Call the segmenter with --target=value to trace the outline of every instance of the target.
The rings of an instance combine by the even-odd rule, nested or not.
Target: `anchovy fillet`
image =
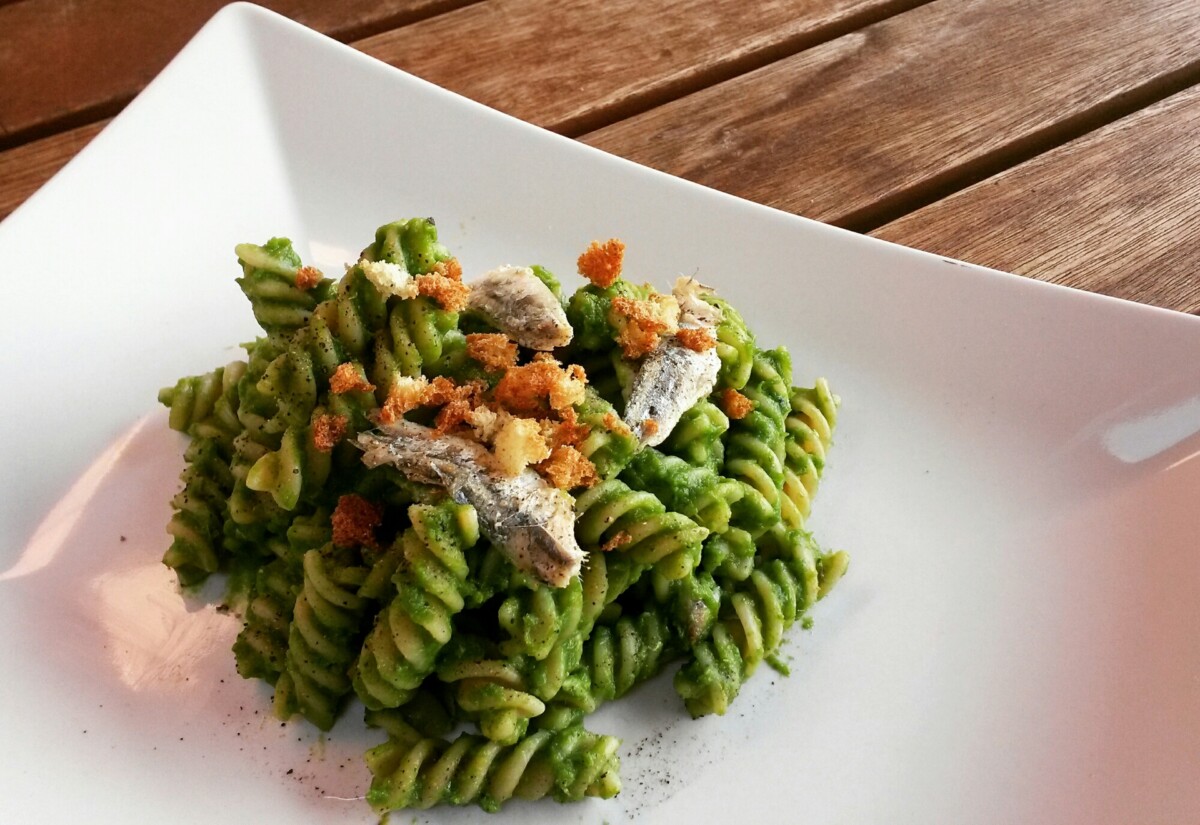
[[[385,464],[395,466],[411,480],[445,487],[456,501],[473,505],[477,512],[482,533],[505,552],[518,569],[534,575],[554,587],[564,587],[579,571],[584,555],[574,536],[574,507],[571,498],[528,468],[515,476],[507,476],[495,469],[491,455],[482,445],[457,436],[435,434],[431,429],[406,420],[358,436],[357,445],[364,450],[363,463],[372,468]]]
[[[470,284],[468,307],[520,345],[536,350],[547,351],[569,344],[573,337],[573,330],[568,321],[563,307],[547,285],[537,277],[529,267],[502,266],[489,272]]]
[[[657,446],[667,438],[684,413],[714,389],[720,369],[720,360],[715,348],[697,352],[681,344],[675,336],[665,338],[646,356],[633,380],[624,420],[643,446]],[[680,308],[680,327],[712,329],[721,321],[721,309],[704,301],[700,296],[712,290],[691,278],[679,278],[674,286],[673,294]]]

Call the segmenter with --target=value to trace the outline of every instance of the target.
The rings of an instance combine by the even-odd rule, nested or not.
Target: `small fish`
[[[574,507],[570,496],[548,484],[540,475],[528,467],[516,476],[506,476],[495,468],[492,456],[484,446],[457,436],[436,434],[429,428],[404,420],[358,436],[357,445],[364,450],[363,463],[372,468],[386,463],[396,467],[411,480],[445,487],[456,501],[476,507],[482,533],[502,549],[521,571],[535,575],[553,587],[564,587],[579,571],[584,555],[574,536]]]
[[[563,307],[547,285],[528,267],[503,266],[490,271],[471,283],[468,307],[520,345],[536,350],[547,351],[569,344],[573,337],[573,330],[568,321]]]
[[[663,339],[644,360],[634,378],[624,417],[625,422],[638,438],[641,446],[657,446],[667,438],[684,413],[713,390],[720,370],[720,360],[714,347],[700,353],[689,349],[672,336]],[[681,277],[676,282],[672,292],[680,308],[679,327],[714,329],[721,320],[721,309],[704,301],[700,296],[712,290],[691,278]]]

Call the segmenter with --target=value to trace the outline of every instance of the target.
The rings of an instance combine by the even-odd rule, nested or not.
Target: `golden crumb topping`
[[[686,348],[699,353],[704,352],[716,346],[716,340],[708,329],[700,328],[681,328],[676,334],[676,339]]]
[[[406,376],[397,376],[388,391],[388,395],[380,412],[379,419],[380,423],[387,424],[395,423],[406,413],[422,405],[423,401],[429,389],[429,381],[423,376],[410,377]]]
[[[320,270],[314,267],[305,265],[299,268],[296,273],[295,280],[295,286],[299,289],[304,290],[308,290],[316,286],[322,280],[323,274]]]
[[[594,485],[599,479],[594,464],[575,447],[566,445],[555,447],[550,456],[536,467],[540,473],[557,488],[567,490]]]
[[[340,394],[357,391],[373,391],[376,387],[365,376],[360,367],[350,362],[346,362],[338,365],[330,379],[330,388],[333,393]]]
[[[431,270],[431,274],[439,275],[455,281],[462,282],[463,270],[457,258],[450,258],[446,260],[437,262]]]
[[[627,358],[636,359],[643,357],[657,346],[661,335],[676,333],[678,326],[679,307],[672,296],[655,293],[645,299],[636,299],[623,296],[613,297],[610,307],[610,320],[617,329],[617,342]]]
[[[618,239],[613,238],[603,243],[594,240],[577,260],[578,272],[598,287],[606,288],[612,285],[621,275],[625,245]]]
[[[605,412],[602,421],[605,428],[612,432],[623,435],[627,435],[631,433],[629,426],[618,416],[613,412]]]
[[[469,381],[455,386],[449,379],[445,379],[451,386],[446,395],[439,395],[438,402],[430,402],[430,405],[443,404],[435,421],[435,434],[445,434],[468,422],[468,416],[480,403],[487,385],[480,381]],[[437,385],[439,379],[435,379],[431,389]],[[439,400],[444,397],[444,401]]]
[[[487,371],[500,372],[516,365],[518,353],[518,346],[506,336],[500,333],[471,333],[466,336],[466,350],[468,357],[480,363]]]
[[[359,545],[371,548],[379,547],[374,535],[374,530],[382,521],[382,507],[371,502],[356,494],[347,494],[339,498],[331,517],[333,543],[339,546],[348,547]]]
[[[508,417],[495,435],[493,447],[498,466],[506,475],[515,476],[524,470],[527,466],[543,461],[551,456],[551,451],[543,436],[538,421],[528,418]]]
[[[485,444],[491,445],[500,429],[510,416],[507,412],[494,410],[486,406],[481,405],[470,410],[466,417],[466,423],[471,427],[476,439]]]
[[[459,312],[466,308],[469,294],[469,287],[459,280],[435,272],[419,276],[416,280],[418,293],[423,296],[430,297],[440,305],[443,310],[454,312]]]
[[[547,409],[562,410],[582,402],[585,396],[586,374],[580,365],[571,365],[566,369],[551,357],[536,358],[532,363],[508,369],[495,388],[495,399],[502,406],[513,412],[537,413]]]
[[[732,419],[742,419],[754,409],[754,404],[749,398],[732,388],[728,388],[721,394],[721,407],[728,417]]]
[[[320,414],[315,417],[312,424],[312,437],[314,446],[321,452],[330,452],[343,437],[347,431],[348,421],[347,416],[332,414]]]
[[[561,421],[543,420],[543,431],[553,448],[560,446],[572,446],[577,447],[583,443],[592,431],[588,425],[579,422],[575,409],[570,406],[561,411]]]

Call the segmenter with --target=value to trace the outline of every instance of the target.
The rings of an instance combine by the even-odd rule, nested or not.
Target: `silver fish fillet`
[[[720,360],[715,348],[697,352],[684,346],[673,336],[664,338],[643,361],[633,381],[624,419],[643,446],[657,446],[667,438],[685,412],[697,402],[712,392],[720,370]],[[680,327],[713,329],[721,320],[720,309],[702,300],[700,295],[711,290],[693,279],[681,277],[675,284],[673,294],[680,308]],[[646,421],[652,421],[654,426],[647,428]]]
[[[579,571],[584,555],[574,536],[574,504],[568,495],[550,485],[530,468],[511,478],[494,469],[491,455],[482,445],[457,436],[435,435],[431,429],[406,420],[358,436],[357,445],[364,450],[363,461],[369,468],[387,464],[395,466],[411,480],[445,487],[458,503],[469,503],[476,509],[483,534],[503,550],[520,570],[534,575],[554,587],[564,587]]]
[[[535,350],[548,351],[569,344],[573,337],[573,330],[568,321],[563,308],[548,286],[539,279],[529,267],[503,266],[488,272],[470,284],[468,308],[476,312],[518,344]]]

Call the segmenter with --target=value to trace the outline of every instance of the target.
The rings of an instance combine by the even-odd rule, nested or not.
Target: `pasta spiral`
[[[731,516],[731,505],[743,496],[743,487],[736,480],[724,478],[707,467],[692,465],[678,457],[664,454],[653,448],[647,447],[640,450],[622,474],[622,478],[634,489],[651,493],[657,497],[667,509],[687,516],[712,533],[721,533],[728,529]]]
[[[620,791],[616,738],[593,734],[576,725],[556,732],[539,730],[514,745],[502,746],[485,738],[464,734],[451,743],[436,739],[393,739],[367,752],[366,760],[374,778],[366,799],[378,811],[411,808],[427,808],[439,803],[458,805],[475,804],[492,813],[513,797],[530,800],[550,796],[561,802],[579,801],[586,796],[610,798]]]
[[[598,484],[585,492],[576,500],[576,535],[583,548],[597,551],[605,542],[627,540],[618,544],[616,552],[627,555],[638,564],[651,565],[667,579],[676,579],[686,575],[699,563],[701,544],[709,531],[680,513],[670,512],[653,494],[635,491],[622,481],[614,479]]]
[[[578,629],[582,612],[582,585],[580,579],[575,578],[563,588],[556,588],[536,581],[506,598],[499,608],[499,624],[509,638],[500,645],[505,656],[525,655],[537,660],[545,659],[563,639],[573,635]]]
[[[222,523],[233,478],[216,442],[199,437],[191,443],[184,454],[188,462],[181,476],[183,488],[172,500],[174,512],[166,531],[174,538],[163,559],[165,565],[175,570],[182,586],[196,585],[220,568],[222,551]]]
[[[412,525],[400,538],[404,562],[395,575],[396,595],[378,615],[375,625],[364,642],[357,663],[353,684],[358,696],[368,708],[395,707],[406,702],[428,674],[434,670],[436,656],[451,637],[453,616],[464,608],[469,568],[465,554],[479,539],[478,521],[473,507],[448,501],[438,505],[413,505],[408,509]]]
[[[514,744],[525,735],[530,719],[543,713],[545,709],[543,702],[527,690],[526,681],[517,662],[494,659],[478,658],[452,661],[439,667],[438,676],[442,681],[455,684],[457,705],[470,718],[478,721],[480,732],[490,740],[502,745]]]
[[[680,457],[690,464],[719,472],[724,463],[724,443],[722,438],[729,428],[730,421],[717,405],[707,400],[701,400],[684,414],[661,447],[664,452]]]
[[[830,392],[827,382],[819,378],[813,388],[793,388],[790,398],[790,410],[785,421],[787,436],[785,451],[785,467],[783,517],[788,526],[801,527],[809,514],[812,500],[825,467],[826,453],[831,443],[836,422],[838,398]]]
[[[708,639],[694,646],[691,658],[675,675],[675,687],[693,717],[714,713],[723,715],[745,681],[763,659],[777,652],[785,630],[820,597],[820,552],[809,535],[798,530],[789,530],[774,557],[762,560],[747,579],[736,587],[722,606],[722,615]],[[838,560],[830,566],[844,570],[845,554],[835,554]]]
[[[297,596],[302,584],[302,574],[299,566],[284,559],[278,559],[262,567],[257,574],[244,625],[233,646],[238,673],[245,678],[261,678],[274,685],[284,668],[288,647],[288,630]]]
[[[352,691],[348,671],[356,656],[360,645],[359,616],[366,602],[355,593],[367,575],[367,568],[354,563],[354,559],[337,558],[332,544],[324,548],[310,550],[303,555],[303,584],[294,606],[284,671],[276,685],[276,712],[282,718],[287,718],[295,710],[322,730],[329,730],[336,718],[342,699]]]
[[[716,349],[721,362],[721,367],[717,382],[717,388],[741,390],[750,378],[756,350],[754,338],[740,313],[725,300],[713,297],[708,300],[722,310],[722,320],[716,330],[717,345]]]
[[[576,407],[579,422],[589,427],[590,432],[579,446],[580,452],[592,462],[600,478],[607,479],[614,477],[628,464],[638,447],[637,439],[628,428],[621,427],[610,429],[609,422],[614,418],[619,419],[615,407],[594,390],[589,383],[585,393],[585,400]]]
[[[235,361],[208,374],[180,379],[175,386],[160,390],[157,400],[169,408],[168,424],[173,429],[198,437],[211,439],[228,452],[232,449],[232,441],[243,428],[237,416],[238,399],[237,385],[246,368],[245,362]]]
[[[734,525],[758,536],[779,519],[781,512],[781,494],[784,472],[785,434],[784,419],[789,408],[790,363],[785,350],[779,349],[771,351],[759,351],[754,357],[750,379],[742,391],[754,404],[754,409],[742,418],[732,421],[727,436],[725,473],[742,483],[744,494],[735,509]]]
[[[285,510],[294,510],[306,489],[310,492],[322,488],[330,472],[331,463],[329,454],[315,447],[310,427],[289,427],[285,432],[279,449],[262,455],[251,467],[245,478],[246,488],[271,495],[277,505]]]
[[[273,238],[264,245],[240,244],[235,249],[243,269],[243,276],[236,281],[250,301],[256,320],[268,334],[288,335],[305,324],[318,303],[325,298],[332,285],[331,281],[323,279],[312,289],[307,290],[297,287],[296,278],[301,262],[290,241],[284,238]]]

